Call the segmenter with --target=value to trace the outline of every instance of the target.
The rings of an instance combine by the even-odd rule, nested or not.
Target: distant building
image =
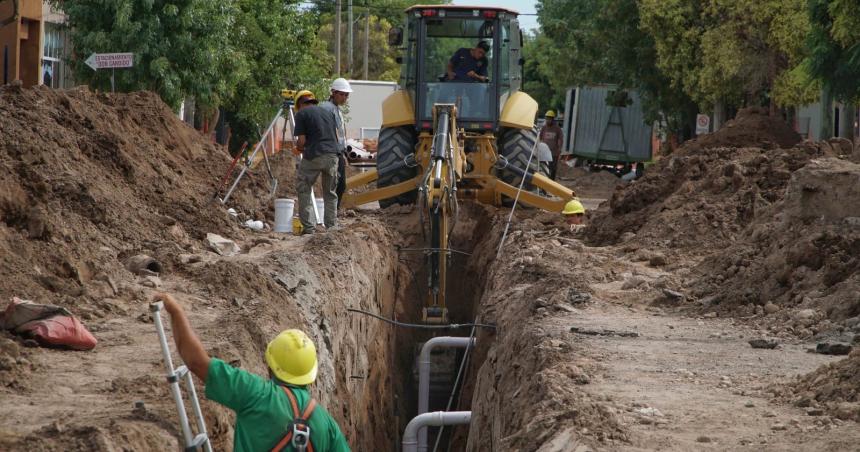
[[[19,0],[18,19],[12,21],[0,29],[0,82],[7,84],[20,79],[24,87],[42,84],[55,88],[67,88],[75,85],[67,61],[72,56],[66,16],[41,0]],[[1,1],[0,6],[0,23],[14,16],[13,1]]]

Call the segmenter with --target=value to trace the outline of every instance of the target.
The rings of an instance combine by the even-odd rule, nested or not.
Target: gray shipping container
[[[640,96],[634,90],[628,90],[629,103],[625,107],[611,106],[606,97],[617,90],[612,86],[604,85],[572,88],[568,90],[565,110],[566,120],[564,125],[565,137],[564,145],[565,153],[575,157],[600,162],[639,162],[650,161],[652,156],[651,142],[652,134],[652,127],[645,123]]]

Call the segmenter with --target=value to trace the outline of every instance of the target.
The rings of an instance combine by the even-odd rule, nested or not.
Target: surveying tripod
[[[274,154],[275,127],[279,120],[283,118],[286,123],[282,131],[281,142],[285,141],[288,125],[292,135],[295,129],[294,100],[297,90],[283,89],[280,94],[284,100],[280,108],[251,154],[245,161],[242,169],[227,192],[224,197],[220,199],[222,204],[226,204],[233,192],[244,175],[251,166],[257,153],[261,149],[263,149],[264,155],[264,159],[269,176],[270,176],[271,196],[275,196],[278,183],[272,172],[267,152],[264,147],[264,143],[271,143],[270,148]],[[322,223],[322,217],[317,206],[316,199],[314,195],[313,188],[311,188],[312,207],[318,224]]]

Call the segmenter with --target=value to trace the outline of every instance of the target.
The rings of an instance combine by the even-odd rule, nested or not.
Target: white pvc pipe
[[[437,347],[466,348],[475,344],[475,338],[463,337],[455,337],[444,336],[432,338],[423,344],[418,361],[419,373],[418,416],[428,412],[429,406],[430,366],[431,362],[430,358],[433,349]],[[420,428],[419,435],[419,447],[426,451],[427,437],[427,428]]]
[[[471,411],[446,412],[440,411],[420,414],[411,420],[405,429],[402,441],[402,452],[425,452],[427,448],[426,444],[418,446],[418,433],[420,429],[426,431],[426,427],[431,426],[456,425],[469,424],[471,419]]]

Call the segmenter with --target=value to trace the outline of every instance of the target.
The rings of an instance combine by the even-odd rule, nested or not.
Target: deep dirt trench
[[[496,331],[480,330],[454,409],[473,411],[471,426],[447,433],[452,450],[489,451],[688,450],[854,450],[860,439],[859,351],[844,358],[806,354],[820,340],[860,343],[857,180],[860,144],[841,141],[802,143],[793,149],[772,149],[777,137],[749,141],[738,122],[654,163],[641,181],[624,186],[613,177],[560,168],[560,177],[578,191],[590,211],[585,232],[571,233],[560,227],[558,215],[519,208],[501,258],[493,259],[508,211],[465,203],[451,245],[469,255],[453,255],[449,299],[451,321],[495,323]],[[240,213],[238,222],[213,200],[213,186],[231,162],[227,154],[181,122],[153,93],[111,94],[7,86],[0,89],[0,131],[0,176],[0,300],[18,297],[66,307],[94,333],[100,344],[89,353],[39,348],[5,331],[0,334],[0,450],[54,451],[176,450],[179,430],[147,304],[157,289],[175,293],[212,356],[265,376],[263,350],[268,340],[284,328],[302,328],[317,342],[321,375],[312,392],[339,422],[355,451],[397,451],[404,427],[416,412],[415,358],[420,343],[435,335],[469,335],[469,330],[432,332],[398,328],[346,309],[355,308],[407,322],[419,321],[426,283],[421,254],[403,250],[423,247],[418,216],[413,208],[344,212],[344,230],[305,238],[250,231],[240,226],[245,219],[273,219],[265,176],[248,176],[232,199]],[[215,404],[203,402],[216,450],[231,450],[233,414]],[[441,356],[430,409],[443,409],[450,395],[450,379],[462,352]],[[139,253],[153,256],[165,266],[158,279],[134,275],[125,268],[126,259]],[[234,239],[243,250],[237,256],[218,256],[206,244],[207,232]],[[280,180],[294,180],[294,162],[288,154],[272,159]],[[774,337],[781,342],[777,350],[753,350],[746,341],[753,337]],[[280,196],[291,196],[287,181]]]
[[[263,376],[267,374],[263,356],[267,341],[284,328],[302,328],[316,341],[321,371],[312,393],[336,417],[354,450],[399,451],[401,433],[418,408],[415,363],[420,344],[435,335],[469,335],[469,330],[431,332],[398,328],[364,315],[348,312],[346,308],[359,309],[405,322],[419,323],[426,279],[421,253],[398,251],[423,247],[416,211],[404,208],[403,212],[367,213],[345,220],[344,231],[307,237],[248,235],[238,241],[245,251],[237,256],[225,257],[206,252],[184,254],[165,268],[159,289],[174,293],[188,311],[191,321],[211,355]],[[111,450],[131,446],[135,450],[164,450],[177,447],[178,421],[163,376],[163,366],[147,306],[154,289],[132,281],[120,284],[119,294],[105,301],[117,315],[88,323],[101,342],[96,353],[90,354],[38,349],[24,352],[39,372],[20,375],[19,392],[4,394],[4,409],[0,416],[0,445],[11,450]],[[467,204],[451,242],[456,249],[471,254],[452,261],[449,300],[451,322],[470,323],[482,291],[487,244],[498,240],[488,232],[492,210]],[[216,450],[232,449],[232,412],[204,399],[203,408]],[[432,394],[430,410],[444,409],[451,388],[444,386],[445,368],[435,376],[443,381]],[[458,395],[462,409],[468,409],[470,394]],[[452,366],[459,364],[459,353],[445,361]],[[454,378],[449,365],[447,377]]]

